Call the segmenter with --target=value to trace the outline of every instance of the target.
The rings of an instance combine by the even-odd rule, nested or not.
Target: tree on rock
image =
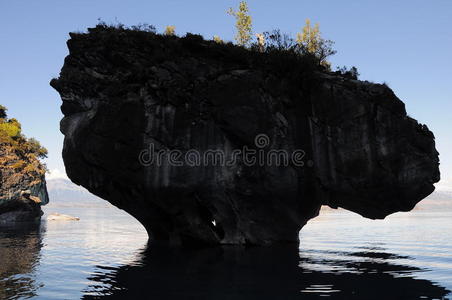
[[[236,25],[237,33],[235,39],[238,45],[244,46],[248,46],[251,40],[252,36],[252,19],[248,12],[249,12],[248,6],[245,0],[239,3],[239,10],[237,11],[231,8],[228,11],[228,13],[236,18]]]
[[[174,36],[175,34],[175,26],[166,26],[165,33],[163,34],[170,36]]]
[[[6,170],[12,168],[25,174],[36,176],[44,176],[47,167],[39,160],[47,157],[48,152],[35,138],[28,138],[23,135],[21,131],[21,125],[19,121],[14,118],[8,118],[6,112],[7,110],[4,106],[0,105],[0,152],[2,155],[0,158],[0,174]],[[5,153],[9,153],[9,155],[5,155]]]
[[[330,40],[326,40],[321,37],[321,35],[318,23],[312,27],[309,19],[307,19],[304,27],[303,27],[301,32],[297,34],[297,42],[303,53],[314,55],[318,61],[319,64],[329,69],[332,68],[330,64],[326,59],[330,56],[335,54],[336,52],[332,47],[334,42]]]
[[[224,42],[218,35],[214,35],[213,38],[213,39],[216,43],[223,44]]]
[[[7,112],[7,108],[1,105],[0,106],[0,119],[3,119],[7,117],[6,110]]]

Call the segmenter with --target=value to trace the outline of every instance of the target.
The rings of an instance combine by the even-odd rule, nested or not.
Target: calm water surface
[[[300,247],[289,246],[240,248],[236,247],[219,247],[207,249],[182,249],[148,245],[146,232],[138,223],[126,214],[104,202],[97,202],[85,205],[60,204],[56,201],[45,208],[46,214],[56,212],[81,217],[80,222],[44,221],[41,225],[16,228],[3,227],[0,231],[0,299],[81,299],[117,298],[140,299],[148,298],[157,299],[321,299],[327,297],[331,299],[449,299],[452,286],[452,209],[431,209],[426,204],[413,212],[395,214],[382,221],[370,221],[347,211],[323,210],[319,217],[309,222],[300,233]]]

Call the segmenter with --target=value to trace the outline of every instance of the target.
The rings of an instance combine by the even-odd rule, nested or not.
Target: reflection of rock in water
[[[318,298],[323,295],[343,299],[414,299],[423,296],[427,298],[440,298],[449,293],[445,288],[438,286],[427,280],[415,279],[409,276],[421,269],[389,263],[386,259],[399,259],[404,257],[382,252],[370,252],[367,256],[365,250],[358,252],[354,259],[346,259],[354,253],[337,253],[339,260],[324,261],[320,253],[300,256],[298,248],[291,246],[280,246],[247,248],[227,247],[192,250],[153,246],[145,251],[138,265],[124,266],[112,271],[109,267],[100,267],[100,272],[90,279],[98,283],[86,291],[85,299],[104,297],[109,298],[139,299],[143,297],[157,299],[277,299]],[[318,272],[315,267],[319,264],[339,266],[340,271]],[[108,289],[100,291],[99,287],[110,285]],[[407,277],[396,277],[402,274]]]
[[[0,299],[9,299],[26,298],[35,296],[37,289],[41,286],[36,281],[34,273],[35,268],[39,264],[40,252],[42,245],[42,239],[45,228],[43,224],[24,223],[19,226],[17,224],[13,227],[0,227]]]

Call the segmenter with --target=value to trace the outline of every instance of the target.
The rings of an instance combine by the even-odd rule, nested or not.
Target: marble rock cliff
[[[319,70],[300,60],[281,53],[258,53],[228,44],[218,44],[190,34],[183,38],[129,30],[95,27],[84,33],[72,33],[68,44],[69,52],[59,77],[50,83],[61,94],[63,118],[60,129],[65,136],[63,156],[68,175],[72,181],[129,213],[143,224],[152,240],[180,243],[235,244],[269,244],[279,242],[297,242],[299,230],[310,219],[317,215],[321,205],[351,210],[367,218],[378,219],[398,211],[408,211],[434,190],[433,184],[439,180],[439,161],[432,132],[407,115],[404,103],[385,85],[356,80]]]
[[[39,221],[43,213],[40,206],[47,204],[49,200],[44,173],[44,167],[37,161],[32,162],[43,170],[39,174],[34,172],[27,172],[19,168],[24,161],[15,145],[6,142],[0,138],[0,225],[7,224],[13,224],[19,222],[32,222]]]
[[[47,151],[35,138],[28,138],[21,132],[21,124],[17,119],[8,117],[6,106],[0,105],[0,225],[21,222],[32,222],[39,221],[42,214],[41,205],[46,205],[49,201],[45,179],[46,167],[41,160],[47,156]]]

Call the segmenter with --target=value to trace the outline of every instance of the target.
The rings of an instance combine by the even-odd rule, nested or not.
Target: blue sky
[[[452,113],[452,0],[416,1],[333,1],[329,0],[313,1],[282,1],[248,0],[255,33],[278,28],[294,36],[303,25],[306,18],[319,23],[323,36],[336,42],[335,47],[338,52],[331,60],[333,66],[356,66],[361,74],[361,79],[378,82],[386,82],[405,103],[408,113],[422,123],[426,123],[436,136],[437,148],[441,154],[441,168],[443,181],[452,179],[452,134],[451,130]],[[87,27],[94,26],[100,18],[108,23],[117,20],[127,25],[143,22],[155,25],[160,32],[167,25],[175,25],[177,34],[183,35],[187,32],[199,33],[210,39],[215,34],[226,40],[232,40],[234,35],[234,19],[225,12],[230,7],[237,7],[239,1],[193,1],[181,0],[153,1],[80,0],[76,1],[46,0],[34,1],[12,0],[0,0],[0,103],[8,107],[10,116],[20,120],[26,135],[36,137],[49,150],[48,169],[64,171],[61,155],[63,137],[59,130],[59,121],[61,117],[59,96],[48,84],[51,78],[56,77],[68,52],[65,44],[70,31],[85,31]]]

